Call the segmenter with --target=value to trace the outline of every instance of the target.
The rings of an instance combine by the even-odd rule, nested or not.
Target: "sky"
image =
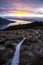
[[[23,16],[36,17],[43,17],[43,0],[0,0],[0,16]]]

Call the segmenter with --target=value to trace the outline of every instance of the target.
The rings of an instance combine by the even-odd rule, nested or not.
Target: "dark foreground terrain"
[[[0,31],[0,65],[11,65],[11,60],[12,62],[13,55],[15,51],[16,46],[20,41],[21,40],[25,37],[26,37],[26,39],[22,45],[21,47],[20,54],[20,60],[19,65],[43,65],[43,30],[38,28],[36,29],[22,29],[16,30],[4,31]]]

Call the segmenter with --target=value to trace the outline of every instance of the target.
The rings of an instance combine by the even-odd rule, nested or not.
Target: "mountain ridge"
[[[11,30],[22,29],[29,29],[27,28],[33,29],[31,28],[35,29],[38,28],[43,29],[43,22],[32,22],[34,23],[26,24],[21,24],[13,26],[11,26],[5,29],[6,30]]]
[[[12,30],[19,29],[23,29],[34,28],[38,28],[43,29],[43,22],[39,21],[41,22],[37,21],[33,21],[32,23],[28,24],[22,24],[10,26],[7,27],[8,23],[9,24],[17,21],[11,21],[1,18],[0,19],[0,31],[1,29],[4,30]],[[4,27],[5,25],[6,27]],[[1,28],[2,27],[4,28]]]

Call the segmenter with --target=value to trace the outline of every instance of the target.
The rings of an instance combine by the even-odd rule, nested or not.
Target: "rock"
[[[34,55],[32,51],[28,51],[30,52],[28,53],[30,57],[34,56]]]
[[[6,49],[4,46],[0,45],[0,51],[2,51]]]

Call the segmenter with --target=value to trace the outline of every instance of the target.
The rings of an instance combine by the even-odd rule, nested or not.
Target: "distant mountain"
[[[42,21],[43,23],[43,17],[23,17],[11,16],[7,16],[2,18],[8,19],[12,19],[19,20],[30,21]]]
[[[0,17],[0,25],[12,23],[17,22],[15,21],[11,21],[4,19]]]
[[[29,29],[27,28],[32,29],[32,28],[35,29],[39,29],[37,28],[43,29],[43,22],[41,22],[35,21],[35,22],[28,24],[24,24],[20,25],[22,24],[19,25],[11,26],[5,29],[6,30],[11,30],[22,29]]]
[[[7,28],[8,24],[16,22],[17,21],[11,21],[4,19],[0,17],[0,30]]]

